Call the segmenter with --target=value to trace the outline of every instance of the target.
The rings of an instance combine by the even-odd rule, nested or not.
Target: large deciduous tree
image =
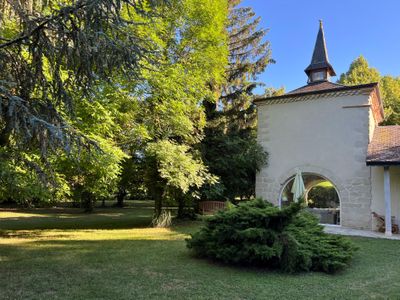
[[[161,62],[156,73],[152,72],[144,72],[147,90],[141,103],[141,122],[145,126],[146,138],[140,141],[145,161],[145,174],[146,182],[149,192],[156,201],[155,218],[159,217],[163,205],[170,199],[178,200],[181,207],[185,194],[193,193],[206,182],[213,182],[214,177],[210,175],[199,154],[196,150],[196,145],[203,139],[203,130],[206,120],[203,108],[200,104],[202,99],[215,97],[207,85],[211,83],[217,85],[222,84],[224,72],[227,62],[227,53],[226,34],[224,29],[227,17],[227,4],[225,0],[206,0],[201,2],[194,0],[185,0],[171,10],[167,24],[162,24],[152,32],[157,35],[158,43],[163,44],[164,50],[161,54]]]
[[[374,68],[370,67],[366,59],[361,55],[350,64],[349,70],[345,73],[341,74],[340,78],[338,82],[342,84],[348,85],[365,84],[363,83],[379,82],[381,76],[378,70]]]
[[[144,1],[77,0],[73,1],[0,1],[0,38],[0,104],[0,153],[8,163],[10,174],[22,168],[31,174],[44,190],[52,193],[51,186],[59,193],[59,188],[63,187],[63,196],[83,199],[90,211],[96,198],[109,196],[114,193],[120,169],[130,165],[127,161],[140,164],[137,170],[143,178],[149,179],[145,174],[152,174],[148,188],[158,186],[150,183],[161,183],[161,194],[157,189],[149,191],[156,195],[157,207],[162,207],[164,198],[170,194],[191,192],[205,181],[213,180],[194,147],[202,138],[205,121],[204,112],[199,103],[204,97],[213,97],[206,84],[221,84],[227,60],[225,25],[227,14],[227,0],[198,2],[194,0]],[[5,197],[14,197],[14,192],[0,190]],[[0,176],[0,180],[8,180],[10,176]],[[42,190],[38,189],[36,195],[43,195]],[[129,176],[130,172],[122,172],[123,176]]]
[[[385,120],[383,121],[383,125],[389,125],[400,124],[400,78],[387,75],[383,77],[378,70],[369,66],[368,61],[362,56],[360,56],[352,62],[348,71],[340,76],[339,83],[350,85],[363,84],[373,82],[380,82],[380,87],[381,95],[383,99],[385,114]]]

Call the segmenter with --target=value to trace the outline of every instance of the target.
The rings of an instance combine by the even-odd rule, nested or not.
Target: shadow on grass
[[[136,240],[123,239],[90,241],[86,240],[58,240],[42,240],[20,244],[4,244],[0,246],[0,279],[2,285],[0,298],[9,299],[45,298],[48,292],[47,298],[90,299],[98,298],[107,299],[131,299],[139,296],[150,295],[155,292],[155,287],[160,287],[169,282],[169,272],[178,272],[185,263],[186,249],[182,244],[182,240]],[[164,292],[160,288],[160,296]]]
[[[381,241],[355,240],[368,248],[362,251],[358,262],[347,271],[336,276],[317,273],[290,275],[250,268],[231,267],[212,263],[206,260],[194,259],[181,238],[171,239],[164,235],[164,239],[147,240],[146,238],[129,239],[118,237],[114,240],[43,240],[17,244],[0,245],[0,276],[4,298],[46,298],[91,299],[95,298],[110,299],[131,299],[135,298],[158,299],[175,298],[180,299],[199,298],[206,299],[257,299],[278,298],[282,299],[351,298],[362,298],[379,297],[379,291],[385,290],[385,296],[399,295],[400,287],[398,281],[394,280],[398,274],[396,270],[400,265],[399,260],[393,260],[397,254],[398,243],[387,243],[384,255],[380,255],[382,248]]]
[[[31,230],[27,231],[21,230],[16,231],[12,230],[0,230],[0,238],[17,239],[36,239],[45,237],[49,237],[49,235],[44,235],[42,230]],[[57,234],[53,233],[55,234],[51,234],[51,238],[66,238],[69,236],[65,234]]]
[[[13,211],[8,211],[2,210],[3,215],[6,214],[6,217],[0,218],[0,230],[28,230],[51,229],[116,229],[139,228],[148,227],[151,223],[152,216],[153,212],[153,208],[127,208],[125,209],[99,209],[91,214],[80,213],[77,209],[64,209],[60,210],[56,209]]]

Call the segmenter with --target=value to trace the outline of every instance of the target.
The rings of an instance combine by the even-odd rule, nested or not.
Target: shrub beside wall
[[[333,273],[346,267],[352,259],[355,247],[349,240],[340,236],[329,235],[323,232],[323,228],[314,216],[302,210],[300,203],[295,203],[283,209],[275,207],[261,200],[255,200],[220,212],[206,221],[205,225],[202,229],[187,240],[187,245],[198,257],[210,258],[228,264],[257,266],[270,268],[292,273],[302,271],[318,271]]]

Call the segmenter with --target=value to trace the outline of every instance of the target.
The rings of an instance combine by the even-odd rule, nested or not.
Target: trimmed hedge
[[[303,211],[301,203],[295,203],[283,209],[275,207],[262,200],[254,200],[220,212],[206,221],[206,225],[198,232],[192,235],[187,241],[187,246],[195,252],[199,257],[210,258],[227,264],[242,265],[248,265],[276,269],[290,273],[302,271],[318,271],[333,273],[346,267],[351,260],[356,249],[349,239],[339,236],[326,234],[316,218],[309,213]]]

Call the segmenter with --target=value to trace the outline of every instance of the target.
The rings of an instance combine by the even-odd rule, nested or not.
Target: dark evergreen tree
[[[208,125],[205,132],[206,136],[202,144],[203,157],[211,172],[220,177],[220,184],[203,189],[203,198],[227,198],[232,199],[236,197],[247,198],[254,194],[255,173],[266,161],[266,154],[257,143],[255,130],[256,124],[256,114],[255,107],[252,102],[254,98],[253,92],[256,87],[261,84],[256,81],[258,76],[272,62],[270,44],[265,38],[267,30],[259,28],[260,20],[250,7],[238,7],[240,0],[230,0],[229,4],[230,14],[227,29],[229,40],[229,64],[226,74],[227,80],[225,84],[219,88],[221,95],[217,103],[205,103]]]

